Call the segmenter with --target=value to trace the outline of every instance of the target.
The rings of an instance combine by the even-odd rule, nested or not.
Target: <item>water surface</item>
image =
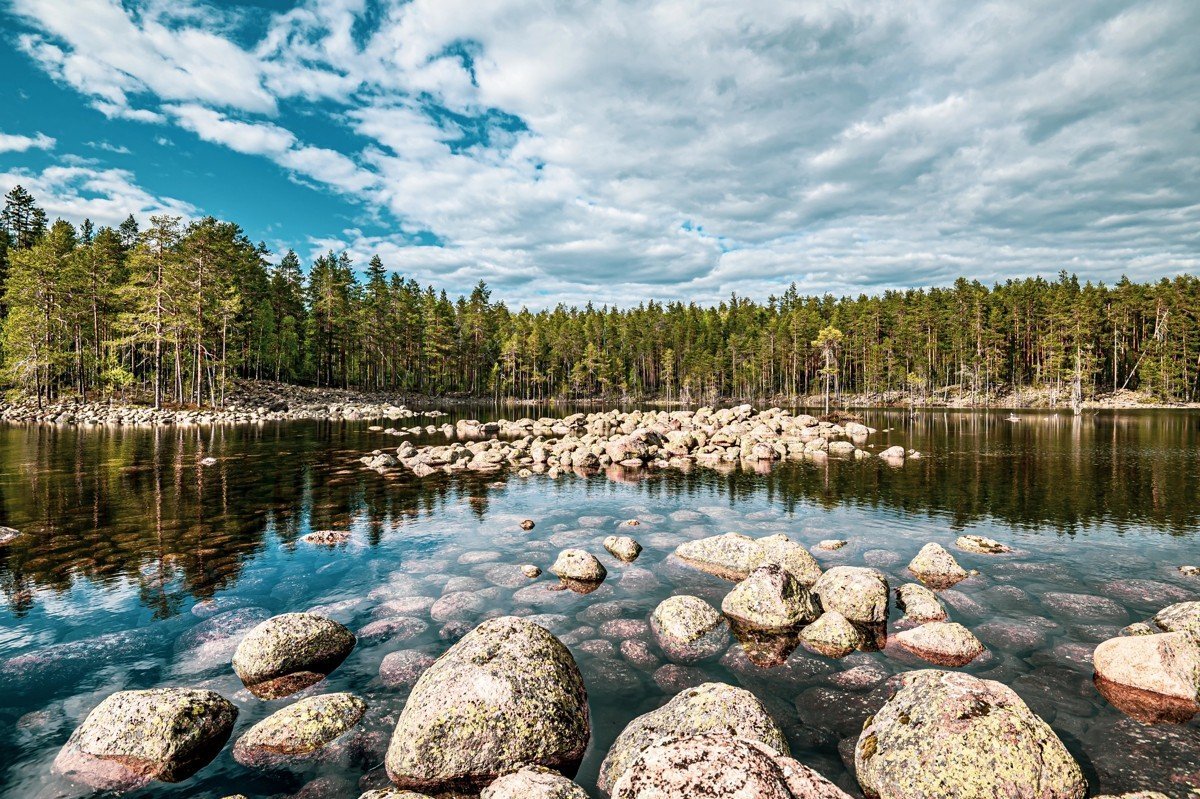
[[[922,664],[890,653],[858,653],[838,662],[797,649],[781,667],[759,668],[736,643],[717,661],[690,668],[625,660],[612,619],[644,620],[657,603],[673,593],[693,593],[717,605],[730,584],[667,560],[679,542],[732,530],[756,536],[783,533],[807,546],[834,536],[851,541],[842,551],[816,553],[823,566],[873,564],[896,585],[909,579],[903,567],[923,544],[971,532],[998,538],[1022,551],[1004,558],[956,553],[962,563],[983,573],[943,594],[952,615],[987,643],[989,654],[964,670],[1011,685],[1054,728],[1081,763],[1095,793],[1153,788],[1181,798],[1200,785],[1200,723],[1144,726],[1110,706],[1094,689],[1088,656],[1093,645],[1171,602],[1200,598],[1200,580],[1179,575],[1177,565],[1200,562],[1195,533],[1200,515],[1200,414],[1163,411],[1070,415],[1027,414],[1014,424],[995,412],[867,412],[879,448],[898,443],[926,454],[898,469],[875,461],[800,462],[761,469],[694,470],[524,478],[508,473],[415,479],[398,472],[382,476],[356,463],[362,453],[399,442],[366,429],[371,420],[176,429],[0,427],[0,523],[28,533],[0,555],[0,661],[74,641],[52,669],[32,670],[0,696],[0,797],[60,796],[48,771],[58,749],[90,709],[113,690],[199,684],[229,695],[241,709],[235,736],[290,700],[258,701],[242,690],[208,618],[242,607],[242,617],[316,608],[356,630],[392,614],[388,601],[464,592],[451,619],[432,620],[429,610],[406,611],[429,625],[410,639],[363,642],[319,690],[352,690],[372,704],[362,751],[300,775],[255,775],[224,753],[188,782],[141,791],[156,796],[290,795],[315,779],[328,796],[354,797],[381,778],[381,750],[407,695],[380,682],[379,663],[391,651],[414,649],[436,656],[482,618],[504,613],[535,614],[570,646],[585,675],[593,713],[593,744],[577,778],[592,792],[602,755],[625,723],[700,679],[724,680],[755,691],[785,728],[797,757],[855,793],[843,757],[884,695],[880,679]],[[583,546],[602,558],[611,575],[599,590],[586,596],[532,590],[514,567],[531,561],[545,568],[567,546]],[[634,565],[620,564],[599,543],[631,517],[645,551]],[[351,544],[328,550],[301,541],[306,532],[331,528],[352,530]],[[449,418],[537,415],[536,411],[459,408]],[[1061,594],[1100,596],[1109,602],[1063,601]],[[528,534],[518,527],[524,517],[538,523]]]

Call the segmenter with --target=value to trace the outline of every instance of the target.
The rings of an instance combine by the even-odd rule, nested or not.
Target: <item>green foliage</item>
[[[417,393],[526,398],[662,396],[687,402],[823,394],[904,392],[921,402],[942,395],[985,397],[1026,388],[1053,390],[1062,401],[1125,388],[1142,390],[1164,401],[1200,401],[1200,281],[1188,274],[1154,283],[1083,284],[1073,275],[1012,280],[990,287],[960,277],[953,286],[850,297],[802,296],[795,285],[761,303],[736,296],[710,307],[649,301],[628,309],[560,306],[535,313],[496,301],[483,281],[458,299],[389,271],[376,255],[361,275],[347,254],[330,252],[315,258],[306,276],[299,257],[289,250],[274,267],[238,226],[208,217],[184,225],[178,217],[155,216],[144,230],[131,216],[116,229],[83,223],[79,235],[62,220],[49,227],[32,197],[18,186],[7,195],[0,219],[0,304],[3,377],[9,387],[45,400],[65,392],[139,392],[161,402],[220,405],[230,377],[264,378],[312,384]]]

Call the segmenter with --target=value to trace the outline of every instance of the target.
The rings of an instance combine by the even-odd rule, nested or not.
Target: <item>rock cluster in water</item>
[[[855,422],[840,424],[825,422],[806,414],[792,415],[776,407],[757,413],[749,404],[721,410],[704,408],[694,411],[650,411],[579,413],[562,418],[500,420],[485,423],[461,419],[452,430],[459,440],[445,445],[416,446],[406,441],[394,453],[379,451],[363,457],[363,464],[376,469],[403,468],[420,477],[440,473],[497,471],[507,466],[557,474],[561,470],[593,470],[616,465],[629,468],[657,468],[744,463],[770,463],[783,460],[832,456],[859,458],[875,457],[864,445],[874,429]],[[881,452],[878,456],[895,465],[920,454],[895,446]]]

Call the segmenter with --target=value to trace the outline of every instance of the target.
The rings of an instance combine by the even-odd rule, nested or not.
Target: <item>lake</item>
[[[760,537],[780,532],[809,547],[828,537],[850,541],[841,551],[813,551],[822,565],[873,565],[886,573],[893,587],[913,580],[904,567],[925,542],[938,541],[980,574],[941,594],[953,618],[974,631],[990,651],[963,670],[1008,684],[1052,726],[1081,764],[1095,794],[1152,788],[1182,798],[1200,784],[1200,723],[1145,725],[1121,713],[1096,692],[1088,658],[1094,645],[1170,603],[1200,598],[1200,578],[1181,576],[1177,566],[1200,563],[1200,412],[1148,411],[1084,415],[1028,413],[1009,423],[1005,413],[865,411],[865,422],[882,430],[870,443],[915,448],[925,456],[895,468],[876,459],[786,463],[763,469],[648,471],[519,478],[515,473],[424,478],[365,470],[356,459],[375,448],[393,448],[402,440],[366,430],[373,420],[180,429],[0,427],[0,523],[27,533],[0,553],[0,661],[29,654],[19,676],[7,670],[0,705],[0,797],[68,796],[49,773],[56,751],[92,707],[116,690],[171,685],[207,686],[232,699],[241,710],[234,736],[294,698],[262,702],[245,691],[228,665],[237,630],[273,613],[316,609],[356,630],[400,612],[420,620],[394,637],[368,636],[318,690],[353,690],[371,705],[359,746],[303,775],[258,775],[234,763],[229,747],[186,783],[150,787],[138,795],[197,797],[292,795],[357,797],[361,786],[382,784],[382,751],[408,692],[380,680],[379,664],[391,651],[414,650],[436,657],[483,617],[533,613],[568,645],[583,671],[593,714],[593,741],[577,778],[594,796],[598,764],[626,722],[699,680],[723,680],[753,690],[786,730],[796,758],[857,794],[842,757],[884,697],[886,676],[927,664],[888,652],[856,653],[837,662],[798,648],[781,665],[758,666],[736,642],[719,659],[693,668],[622,657],[615,619],[644,620],[663,597],[690,592],[717,606],[732,584],[667,558],[681,542],[732,530]],[[554,579],[528,580],[516,567],[529,562],[547,569],[560,549],[580,546],[599,556],[610,572],[602,587],[588,595],[525,589]],[[1013,556],[972,555],[952,549],[962,533],[987,535],[1019,549]],[[572,410],[461,408],[435,422],[568,413]],[[618,531],[637,537],[646,550],[630,565],[609,557],[599,542]],[[303,542],[302,535],[322,529],[349,529],[352,541],[334,549]],[[415,443],[445,441],[435,433]]]

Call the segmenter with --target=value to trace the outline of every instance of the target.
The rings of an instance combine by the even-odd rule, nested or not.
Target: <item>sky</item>
[[[736,294],[763,299],[795,282],[802,293],[855,294],[950,283],[960,275],[986,282],[1070,270],[1089,280],[1150,279],[1198,270],[1200,245],[1200,4],[1194,0],[1021,2],[805,0],[323,0],[226,3],[195,0],[0,0],[4,20],[0,67],[0,191],[22,183],[54,217],[109,224],[159,213],[230,218],[277,253],[293,247],[305,261],[326,250],[349,250],[361,266],[376,252],[390,269],[458,294],[484,278],[498,298],[535,308],[591,302],[628,306],[647,298],[710,303]]]

